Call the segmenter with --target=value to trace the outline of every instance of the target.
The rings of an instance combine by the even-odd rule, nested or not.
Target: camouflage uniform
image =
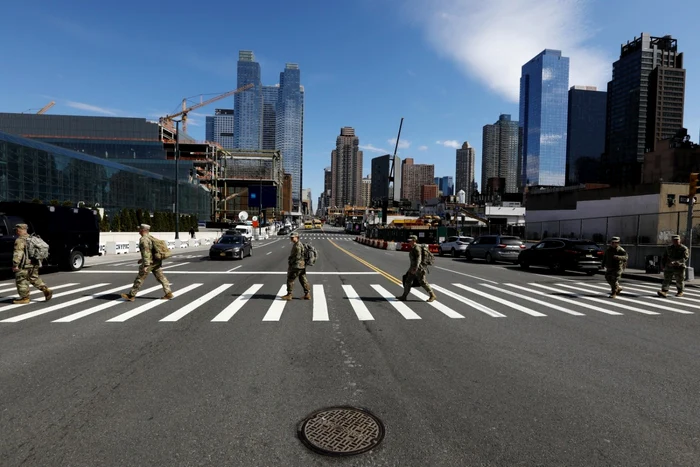
[[[678,245],[672,245],[668,246],[664,255],[662,263],[664,266],[664,277],[662,285],[662,292],[668,292],[672,280],[675,280],[678,293],[683,293],[686,268],[686,264],[685,264],[689,257],[689,253],[688,248],[684,245],[680,244]],[[672,265],[674,261],[678,265]]]
[[[26,240],[30,237],[27,235],[21,235],[15,241],[13,255],[13,268],[20,269],[15,274],[16,285],[20,300],[25,299],[29,299],[29,294],[30,284],[42,291],[46,296],[49,289],[39,277],[39,269],[42,263],[37,260],[30,260],[27,256],[27,249]]]
[[[295,281],[298,277],[306,295],[310,292],[310,285],[306,276],[306,265],[304,259],[304,248],[301,242],[297,241],[292,247],[288,261],[289,266],[287,276],[287,294],[291,296],[294,286]]]
[[[131,297],[135,297],[149,273],[152,272],[156,280],[161,284],[166,295],[171,293],[170,285],[162,270],[162,260],[153,259],[153,248],[152,237],[150,235],[143,235],[139,241],[139,247],[142,258],[138,274],[131,290],[127,295]]]
[[[421,287],[433,297],[434,293],[431,287],[426,280],[426,271],[425,267],[421,266],[422,254],[422,248],[419,244],[415,243],[409,252],[410,263],[410,267],[405,276],[403,284],[404,289],[403,296],[405,299],[410,292],[414,281],[417,281]],[[411,274],[411,270],[415,270],[415,274]]]
[[[628,253],[620,246],[615,247],[610,245],[606,250],[603,257],[603,265],[606,269],[605,276],[606,280],[610,286],[612,295],[616,295],[621,289],[619,285],[619,281],[622,275],[626,263],[628,259]],[[617,260],[615,256],[621,257]]]

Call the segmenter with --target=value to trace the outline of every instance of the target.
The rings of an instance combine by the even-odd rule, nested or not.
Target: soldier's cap
[[[674,235],[670,238],[673,240],[679,240],[681,239],[680,235]]]
[[[139,226],[139,230],[150,230],[151,226],[147,224],[140,224]]]
[[[616,242],[620,243],[620,237],[614,236],[616,237],[612,237],[610,241],[612,242],[610,243]]]
[[[290,238],[296,237],[300,237],[299,236],[298,232],[293,232],[290,234]]]
[[[16,224],[15,228],[18,229],[26,230],[28,229],[28,225],[23,223],[18,223],[20,224]]]
[[[418,239],[419,238],[415,235],[410,235],[408,238],[409,241],[417,241]]]

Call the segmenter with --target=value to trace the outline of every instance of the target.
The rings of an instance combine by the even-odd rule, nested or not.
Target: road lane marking
[[[581,303],[571,299],[542,292],[513,284],[504,284],[527,292],[544,296],[550,299],[554,299],[580,307],[600,312],[611,315],[622,316],[623,314],[615,311],[609,310],[585,303]],[[563,292],[559,289],[542,285],[543,284],[532,283],[531,285],[557,293]],[[572,292],[563,291],[567,294],[574,297],[578,297],[580,296]]]
[[[331,241],[331,244],[352,258],[376,272],[380,274],[392,282],[399,286],[403,286],[402,281],[401,281],[390,274],[382,270],[345,249],[336,244],[335,242]]]
[[[238,266],[233,268],[225,272],[232,272],[242,267],[241,265]]]
[[[222,284],[222,285],[182,307],[178,310],[165,317],[160,320],[162,322],[173,322],[177,321],[217,296],[232,286],[234,284]]]
[[[480,284],[483,286],[499,291],[499,292],[520,298],[520,299],[530,301],[539,305],[554,309],[575,316],[585,316],[585,314],[575,311],[553,304],[540,300],[518,293],[508,290],[503,289],[503,288],[488,284]]]
[[[432,288],[452,298],[470,306],[492,317],[505,318],[506,316],[494,310],[453,292],[449,290],[442,287],[436,285],[432,285]]]
[[[329,317],[327,304],[323,285],[319,284],[312,285],[313,297],[312,295],[313,304],[313,321],[329,321]]]
[[[78,283],[67,283],[69,284],[64,284],[51,287],[50,288],[52,291],[72,286],[79,285]],[[15,291],[17,290],[16,287],[0,290],[0,293]],[[11,302],[15,298],[7,298],[0,301],[0,303],[6,303]],[[30,292],[30,295],[34,295],[36,294],[43,293],[42,291],[37,289]]]
[[[651,290],[637,288],[628,284],[624,284],[623,294],[641,298],[646,297],[661,302],[667,301],[657,296],[656,291],[659,289]],[[697,303],[700,303],[700,299],[688,298],[688,295],[684,292],[684,297],[677,297],[671,301],[666,302],[671,303],[675,306],[679,306],[692,308],[696,310],[698,309]],[[639,295],[626,293],[629,291],[634,291],[640,293],[647,293],[651,295]]]
[[[186,265],[191,263],[189,262],[181,262],[183,263],[179,263],[160,268],[163,270],[164,270],[181,266]]]
[[[392,305],[403,317],[408,320],[418,320],[422,318],[412,310],[404,303],[397,300],[395,296],[390,293],[390,292],[380,285],[376,284],[372,284],[371,286],[375,291]]]
[[[430,305],[450,318],[457,319],[466,317],[456,312],[442,303],[438,301],[433,302],[428,302],[428,305]],[[429,297],[428,295],[416,289],[412,289],[411,294],[415,296],[426,302]]]
[[[69,295],[96,288],[110,284],[108,283],[99,283],[101,284],[92,285],[56,294],[53,294],[52,299],[58,298]],[[7,310],[15,309],[15,308],[27,306],[33,303],[40,303],[35,301],[28,304],[23,305],[19,304],[8,305],[0,308],[0,312]]]
[[[342,286],[346,296],[348,299],[358,319],[362,321],[375,320],[371,314],[364,303],[351,285],[346,285],[342,285]]]
[[[88,316],[102,310],[118,305],[127,301],[120,297],[116,300],[108,301],[107,302],[70,315],[64,317],[51,322],[71,322],[86,316]],[[163,286],[160,285],[137,292],[137,296],[142,296],[146,294],[161,288]]]
[[[594,301],[600,303],[605,303],[610,306],[616,307],[649,315],[658,315],[661,313],[646,310],[617,303],[616,299],[612,299],[605,300],[601,298],[585,296],[578,294],[580,298],[585,300]],[[587,292],[587,289],[566,284],[555,284],[560,287],[565,287],[573,290],[577,290]]]
[[[146,311],[168,302],[168,300],[163,300],[157,299],[124,313],[106,321],[107,322],[123,322]],[[196,283],[187,286],[182,289],[173,292],[173,296],[176,298],[202,285],[201,283]]]
[[[45,314],[55,310],[64,308],[107,295],[109,295],[125,289],[131,286],[131,284],[126,284],[126,285],[107,290],[102,292],[85,297],[83,297],[63,303],[20,315],[1,321],[0,322],[17,322]],[[95,288],[109,285],[109,283],[102,283],[88,287],[82,289]]]
[[[276,297],[270,306],[262,321],[279,321],[281,317],[282,313],[287,302],[280,297],[286,294],[286,285],[282,285]]]
[[[625,297],[618,295],[616,300],[619,300],[627,302],[631,302],[636,304],[678,313],[683,314],[694,314],[693,312],[682,310],[680,310],[663,305],[660,303],[655,303],[659,301],[655,298],[647,302],[639,301],[631,298]],[[608,290],[610,289],[603,286],[597,286],[592,284],[589,286],[598,289]],[[579,285],[587,285],[589,284],[583,283],[579,283]]]
[[[215,317],[211,322],[227,322],[252,298],[259,289],[263,287],[263,284],[254,284],[238,297]]]
[[[236,275],[287,275],[287,271],[236,271],[232,270],[228,271],[178,271],[172,270],[168,275],[182,274],[191,275],[223,275],[227,274]],[[382,273],[371,271],[307,271],[306,275],[376,275]],[[133,274],[133,271],[111,271],[106,270],[102,271],[78,271],[88,274],[88,273],[113,274]]]
[[[475,276],[469,274],[463,273],[445,268],[437,266],[433,266],[437,269],[440,269],[445,271],[464,276],[472,278],[479,280],[483,282],[486,282],[494,284],[498,284],[498,282],[482,278]]]
[[[269,255],[273,252],[269,251],[271,252],[266,253],[266,255]]]
[[[544,314],[520,305],[516,303],[503,299],[499,297],[484,293],[476,289],[463,285],[464,284],[453,283],[452,285],[482,297],[512,308],[520,311],[534,317],[544,317],[548,316]]]

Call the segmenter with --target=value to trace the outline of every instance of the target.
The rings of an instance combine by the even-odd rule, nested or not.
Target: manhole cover
[[[366,410],[352,407],[334,407],[314,412],[301,422],[298,429],[299,438],[310,449],[321,454],[335,456],[348,456],[363,453],[372,449],[380,443],[384,436],[384,427],[381,421]]]

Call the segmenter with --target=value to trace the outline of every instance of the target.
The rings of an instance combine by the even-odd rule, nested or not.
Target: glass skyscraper
[[[304,90],[300,83],[300,72],[298,64],[287,63],[284,71],[280,73],[280,79],[276,114],[276,149],[280,150],[282,155],[284,171],[292,175],[292,195],[293,205],[298,205],[301,195],[301,188],[303,173],[303,127],[304,105]]]
[[[234,130],[233,141],[235,149],[258,150],[262,149],[263,139],[263,96],[260,64],[256,62],[252,51],[240,51],[237,66],[237,88],[253,83],[254,87],[234,95]]]
[[[565,186],[566,174],[566,159],[569,71],[569,58],[562,56],[561,51],[546,49],[522,67],[520,86],[520,125],[523,130],[522,140],[521,185]]]
[[[276,126],[277,106],[279,94],[279,86],[263,86],[263,143],[262,150],[274,150],[278,149],[276,146]]]
[[[206,141],[216,143],[225,149],[234,149],[234,143],[234,110],[232,109],[215,109],[215,116],[206,116],[206,122],[205,135]]]

